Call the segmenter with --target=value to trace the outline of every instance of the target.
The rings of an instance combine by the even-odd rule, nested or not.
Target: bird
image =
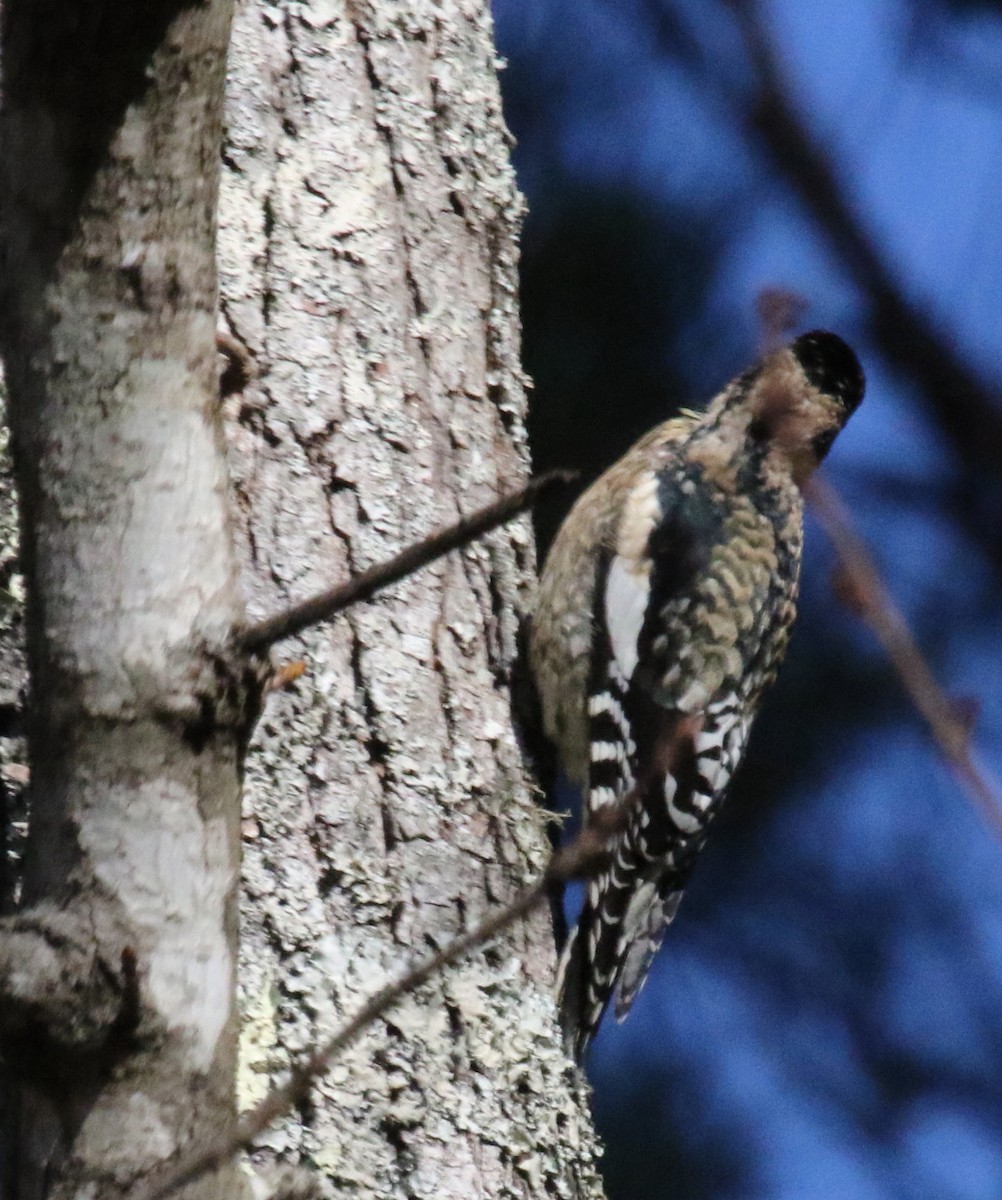
[[[816,329],[771,352],[726,385],[702,412],[684,410],[647,433],[581,495],[560,528],[546,558],[529,627],[528,656],[543,732],[554,753],[559,773],[582,797],[582,826],[600,838],[602,860],[587,882],[583,910],[563,949],[557,971],[557,1005],[568,1052],[581,1063],[607,1007],[624,1020],[645,979],[745,748],[755,713],[784,656],[795,614],[803,539],[803,488],[862,399],[866,380],[856,354],[837,334]]]

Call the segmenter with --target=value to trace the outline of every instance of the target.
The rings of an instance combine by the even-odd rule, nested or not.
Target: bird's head
[[[744,394],[739,401],[747,417],[747,438],[783,456],[790,464],[794,480],[801,485],[825,457],[834,440],[861,401],[865,385],[864,374],[855,353],[840,337],[827,331],[815,330],[799,337],[790,344],[768,355],[758,366],[741,377]]]

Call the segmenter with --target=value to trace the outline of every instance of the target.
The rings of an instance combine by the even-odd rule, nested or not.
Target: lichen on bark
[[[245,585],[255,614],[370,564],[523,481],[528,471],[517,320],[517,234],[521,211],[501,112],[486,4],[292,3],[238,14],[232,51],[222,210],[221,267],[223,318],[256,355],[260,378],[228,406],[231,463],[250,566]],[[539,871],[549,850],[513,726],[508,685],[519,619],[527,604],[535,563],[526,520],[409,579],[372,603],[281,649],[310,664],[304,681],[272,701],[256,733],[245,792],[243,1100],[259,1098],[265,1079],[329,1030],[416,956],[466,927]],[[317,1088],[315,1104],[262,1139],[266,1157],[312,1161],[334,1185],[368,1196],[601,1195],[583,1087],[562,1054],[550,995],[555,952],[544,914],[408,999],[344,1056]]]
[[[401,5],[385,0],[240,5],[231,52],[218,260],[222,323],[254,354],[258,377],[223,402],[234,519],[251,617],[321,588],[517,486],[528,474],[517,324],[517,231],[521,211],[500,111],[488,9],[477,0]],[[246,761],[242,959],[244,1036],[236,1086],[241,1104],[258,1099],[268,1081],[416,957],[467,927],[541,870],[549,850],[513,724],[507,684],[535,568],[529,523],[524,519],[281,649],[309,663],[304,680],[270,699]],[[318,1084],[309,1105],[260,1138],[254,1159],[305,1163],[325,1186],[368,1196],[601,1196],[583,1085],[562,1054],[550,994],[555,952],[545,917],[541,915],[416,992],[373,1028]],[[181,787],[148,769],[167,755],[164,727],[199,741],[186,717],[191,685],[171,675],[179,615],[191,597],[180,597],[149,644],[170,652],[124,669],[115,637],[80,645],[83,660],[109,683],[84,716],[119,728],[96,742],[110,771],[119,761],[136,773],[129,788],[105,786],[101,805],[83,803],[84,877],[121,867],[125,908],[174,863],[182,919],[220,915],[233,936],[224,889],[232,875],[232,830],[220,809],[234,784],[236,758],[225,753]],[[91,1166],[126,1192],[137,1168],[173,1152],[211,1112],[225,1124],[232,1027],[217,948],[171,941],[169,928],[160,942],[135,939],[144,999],[163,1006],[164,1021],[128,1069],[156,1073],[175,1049],[184,1068],[148,1087],[124,1070],[115,1093],[95,1109],[84,1152]],[[164,198],[122,214],[132,232],[91,264],[96,273],[112,262],[115,294],[94,305],[86,272],[76,273],[56,301],[77,325],[69,374],[101,343],[78,332],[125,297],[134,362],[121,359],[87,395],[98,406],[72,451],[95,464],[110,398],[115,437],[140,430],[122,419],[134,395],[167,395],[192,365],[204,376],[208,332],[200,306],[194,360],[175,355],[193,329],[161,346],[156,317],[175,295],[159,239],[181,238],[176,205],[152,235],[142,222]],[[227,588],[232,566],[218,541],[215,481],[193,515],[214,525],[209,542],[196,538],[200,567]],[[0,704],[19,705],[24,673],[15,624],[0,630]],[[208,1020],[190,1028],[185,1050],[169,1040],[171,996],[182,1014],[201,1002]],[[202,647],[221,641],[239,606],[231,595],[202,632]],[[118,490],[96,474],[71,501],[89,507],[96,491],[114,509]],[[175,1082],[210,1056],[212,1082],[190,1092]],[[126,123],[118,149],[127,158],[146,154],[138,125]],[[60,872],[36,872],[35,892],[60,898]],[[116,229],[114,204],[88,211],[107,221],[91,250]],[[206,954],[213,959],[214,990],[194,981]],[[23,753],[15,741],[7,747],[23,779]],[[130,989],[117,977],[102,1004]],[[104,768],[84,756],[91,785]],[[122,568],[138,562],[126,538]],[[200,860],[213,880],[194,883]],[[98,954],[95,986],[108,983]],[[157,974],[166,943],[171,970]]]

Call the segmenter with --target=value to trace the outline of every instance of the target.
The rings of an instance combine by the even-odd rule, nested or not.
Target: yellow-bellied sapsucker
[[[795,609],[802,541],[801,488],[862,398],[865,380],[854,352],[836,335],[817,330],[770,354],[727,386],[702,414],[687,412],[653,429],[581,496],[563,524],[548,555],[530,628],[529,659],[540,702],[543,730],[555,747],[562,773],[583,794],[585,817],[606,840],[607,863],[588,884],[584,908],[563,952],[558,983],[561,1016],[570,1049],[580,1059],[611,997],[617,1018],[625,1016],[649,969],[745,744],[756,709],[784,654]]]

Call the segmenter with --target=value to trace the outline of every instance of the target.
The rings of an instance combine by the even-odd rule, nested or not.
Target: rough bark
[[[212,229],[219,80],[227,5],[21,5],[8,0],[4,24],[4,342],[15,414],[31,624],[33,825],[19,911],[0,925],[0,1014],[8,1074],[0,1195],[124,1194],[135,1174],[227,1121],[232,1108],[235,809],[246,686],[227,639],[241,612],[226,527],[214,413]],[[409,4],[290,3],[241,7],[233,46],[220,258],[225,324],[255,352],[260,378],[226,403],[236,513],[254,616],[360,568],[519,483],[527,475],[516,319],[516,236],[520,205],[506,156],[486,6],[470,0]],[[542,867],[547,845],[512,726],[507,682],[533,561],[526,521],[398,586],[392,593],[283,649],[308,661],[306,681],[271,700],[251,751],[245,800],[244,1033],[237,1091],[249,1103],[287,1063],[414,957],[472,922]],[[583,1088],[561,1052],[550,995],[555,954],[545,916],[422,990],[377,1028],[316,1089],[313,1104],[262,1139],[258,1159],[307,1163],[326,1187],[364,1196],[600,1196]],[[1,611],[3,780],[21,783],[19,626]],[[216,1198],[238,1192],[233,1172],[222,1172],[196,1191]],[[15,888],[0,876],[0,900],[9,909]]]
[[[18,523],[6,411],[6,388],[0,372],[0,917],[9,914],[14,909],[17,885],[17,869],[26,830],[25,784],[28,774],[23,714],[27,688],[27,669],[25,660],[23,614],[24,586],[19,567]],[[0,1098],[0,1127],[7,1127],[3,1115],[3,1102]]]
[[[19,1197],[127,1194],[135,1177],[195,1137],[231,1121],[236,1028],[234,1001],[242,679],[227,644],[242,611],[228,524],[214,342],[216,307],[214,252],[220,128],[231,2],[74,5],[9,1],[3,11],[2,332],[22,515],[22,559],[27,586],[32,810],[20,910],[0,929],[0,983],[5,1060],[19,1087],[7,1136],[5,1193]],[[228,1167],[198,1191],[216,1197],[238,1193],[236,1172]]]
[[[232,49],[220,245],[223,317],[258,359],[259,379],[229,403],[231,464],[250,566],[245,585],[256,616],[358,570],[522,481],[527,473],[516,317],[516,235],[520,211],[500,111],[485,3],[328,3],[244,6],[238,12]],[[373,603],[281,648],[283,657],[307,660],[305,680],[269,702],[249,759],[244,807],[243,1044],[240,1099],[249,1103],[296,1052],[322,1035],[416,954],[459,931],[542,867],[547,845],[514,735],[507,684],[517,626],[534,564],[527,521],[413,577]],[[561,1052],[550,995],[555,957],[546,916],[540,914],[509,939],[425,988],[369,1034],[316,1089],[314,1105],[262,1139],[259,1159],[311,1162],[340,1193],[418,1197],[599,1195],[592,1137],[581,1088]]]

